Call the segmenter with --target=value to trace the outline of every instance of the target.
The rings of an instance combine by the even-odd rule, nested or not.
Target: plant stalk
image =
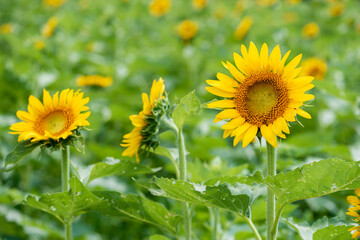
[[[267,239],[270,240],[276,240],[277,228],[273,232],[273,228],[275,220],[275,196],[271,189],[267,186],[267,206],[266,210],[267,216],[266,214],[267,226]],[[273,178],[276,174],[276,150],[269,142],[265,142],[267,143],[267,175]]]
[[[61,178],[62,185],[62,192],[66,192],[70,190],[69,180],[70,176],[70,153],[69,146],[66,146],[62,151],[61,173],[62,179]],[[72,226],[71,222],[67,223],[64,223],[65,231],[65,240],[71,240],[72,238]]]
[[[212,227],[211,240],[217,240],[218,238],[218,232],[219,216],[220,212],[218,211],[221,209],[215,208],[209,208],[209,210],[212,216]]]
[[[262,240],[261,236],[258,231],[254,224],[253,223],[251,219],[244,216],[243,215],[244,220],[249,224],[255,235],[257,240]]]
[[[185,144],[181,127],[178,132],[178,141],[179,161],[179,180],[181,180],[186,181],[187,177],[186,170],[186,161],[185,148]],[[182,202],[182,207],[184,223],[185,238],[186,240],[190,240],[191,238],[191,221],[189,211],[189,207],[188,203]]]

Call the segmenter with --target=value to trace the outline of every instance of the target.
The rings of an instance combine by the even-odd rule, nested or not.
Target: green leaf
[[[17,167],[17,166],[20,162],[22,160],[28,155],[35,149],[39,146],[40,146],[40,142],[33,143],[32,144],[30,140],[26,140],[18,143],[14,150],[13,150],[6,156],[5,163],[5,168],[0,170],[0,172],[5,171],[10,171]]]
[[[157,235],[153,235],[148,239],[151,240],[170,240],[170,239],[162,235],[161,235],[155,234]]]
[[[320,229],[315,232],[313,236],[313,240],[348,240],[351,238],[351,234],[349,231],[350,227],[349,226],[341,225],[337,226],[331,225],[325,228],[321,229]]]
[[[179,129],[181,129],[185,122],[185,121],[191,117],[197,115],[200,110],[200,105],[201,105],[199,100],[196,96],[195,94],[195,90],[193,90],[181,99],[179,103],[177,104],[172,116],[176,125]]]
[[[250,196],[251,194],[248,186],[239,185],[235,187],[228,184],[223,184],[216,186],[209,186],[170,179],[164,178],[155,178],[154,182],[158,188],[148,188],[153,195],[174,199],[179,201],[191,203],[197,205],[220,208],[245,216],[249,208],[250,202]]]
[[[178,222],[181,220],[181,217],[167,210],[165,207],[158,203],[149,200],[140,196],[136,196],[128,194],[122,194],[117,192],[107,191],[101,191],[97,192],[94,192],[95,195],[107,201],[106,208],[104,205],[102,212],[107,215],[116,216],[124,216],[134,220],[136,220],[152,224],[165,230],[175,235]]]
[[[287,219],[283,219],[286,223],[295,229],[303,240],[346,240],[351,239],[351,233],[347,230],[351,227],[342,225],[335,219],[330,219],[330,221],[327,217],[323,217],[325,218],[320,219],[315,222],[310,226],[308,223],[298,224],[294,222],[292,218]]]
[[[161,168],[152,169],[144,165],[139,164],[133,161],[127,160],[121,160],[115,159],[111,157],[107,157],[104,161],[95,164],[89,167],[90,171],[87,176],[85,182],[89,183],[95,179],[103,177],[111,176],[115,175],[122,176],[133,176],[139,174],[151,174],[157,172]]]
[[[38,199],[34,196],[29,195],[25,200],[25,204],[32,207],[36,208],[49,213],[53,215],[61,221],[61,222],[66,223],[72,222],[76,217],[82,214],[98,209],[103,201],[103,200],[99,198],[90,192],[76,177],[72,177],[69,182],[70,182],[70,187],[71,189],[67,192],[56,193],[50,194],[44,194]]]
[[[282,207],[289,203],[299,200],[327,195],[338,191],[355,189],[360,187],[360,165],[356,162],[349,162],[339,159],[328,159],[315,162],[309,163],[286,173],[280,173],[273,178],[269,177],[265,178],[265,183],[270,187],[276,196],[278,201],[278,205]]]

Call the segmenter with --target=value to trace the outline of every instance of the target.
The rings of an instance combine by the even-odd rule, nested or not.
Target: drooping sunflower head
[[[158,81],[154,80],[150,91],[150,97],[145,93],[142,94],[143,108],[141,112],[136,115],[132,115],[129,117],[131,121],[134,128],[130,133],[124,135],[124,139],[120,145],[127,148],[123,151],[122,155],[131,157],[135,154],[137,162],[139,162],[139,150],[143,145],[147,151],[151,148],[155,149],[159,144],[159,135],[161,131],[160,126],[160,122],[162,118],[170,114],[171,109],[169,102],[165,93],[165,88],[164,81],[161,77]]]
[[[179,24],[177,29],[178,33],[178,34],[182,39],[186,41],[190,40],[195,37],[198,31],[198,26],[196,22],[189,20],[184,20]]]
[[[78,86],[82,87],[83,86],[87,86],[102,87],[106,87],[110,86],[113,82],[113,79],[110,77],[105,77],[98,75],[89,75],[87,76],[79,76],[76,81]]]
[[[360,189],[356,189],[355,192],[356,196],[349,196],[347,197],[347,201],[353,206],[348,209],[349,213],[348,211],[346,214],[355,218],[354,220],[357,224],[358,225],[354,227],[349,229],[349,231],[353,232],[352,234],[352,238],[358,240],[360,239],[360,224],[359,226],[360,218],[360,198],[359,200],[360,194]]]
[[[151,15],[156,17],[160,17],[166,14],[170,11],[171,5],[171,1],[169,0],[154,0],[150,3],[149,8],[149,10]]]
[[[301,76],[312,76],[316,79],[319,80],[323,80],[327,71],[327,64],[324,60],[317,58],[309,58],[302,63],[303,70],[302,71]]]
[[[230,136],[235,137],[233,143],[235,147],[242,140],[242,146],[246,147],[256,136],[265,138],[273,147],[277,147],[277,137],[286,138],[284,133],[290,134],[288,122],[297,121],[296,116],[299,115],[306,118],[312,118],[309,114],[300,108],[304,102],[313,99],[313,95],[304,93],[315,86],[311,83],[314,78],[309,76],[303,77],[297,77],[302,69],[297,67],[301,59],[301,54],[296,57],[287,64],[285,64],[290,52],[289,50],[282,58],[279,46],[275,46],[269,57],[268,50],[268,46],[264,43],[259,53],[254,43],[251,42],[248,51],[244,45],[241,46],[241,55],[234,53],[235,66],[229,62],[222,63],[232,76],[229,76],[222,73],[217,74],[217,80],[206,80],[211,87],[206,87],[207,91],[213,94],[227,99],[208,103],[207,108],[219,108],[224,110],[216,115],[214,122],[229,119],[231,120],[222,126],[224,130],[224,138]]]
[[[239,24],[236,29],[234,33],[234,37],[238,40],[242,40],[248,32],[251,27],[253,23],[253,19],[251,17],[247,16],[243,18],[243,19]]]
[[[18,142],[31,139],[31,142],[36,142],[43,141],[45,144],[49,142],[57,144],[67,140],[72,137],[79,127],[90,125],[87,119],[90,114],[89,108],[84,105],[88,104],[89,98],[83,98],[84,93],[79,90],[75,92],[68,89],[61,91],[61,93],[57,92],[52,97],[44,88],[43,93],[43,102],[31,95],[29,99],[28,111],[17,111],[17,117],[23,121],[11,125],[10,130],[12,130],[11,134],[15,134],[19,135]]]
[[[307,24],[303,27],[302,31],[303,33],[303,34],[307,39],[311,39],[316,37],[317,36],[318,36],[320,30],[318,25],[314,22],[312,22]]]

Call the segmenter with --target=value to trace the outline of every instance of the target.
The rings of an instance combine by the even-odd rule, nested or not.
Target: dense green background
[[[76,166],[83,167],[101,161],[108,155],[120,159],[123,148],[119,146],[123,135],[133,129],[127,116],[138,113],[142,107],[141,92],[149,92],[153,79],[164,78],[169,97],[172,102],[194,89],[202,104],[215,98],[205,91],[205,79],[214,79],[217,72],[228,73],[221,64],[222,59],[232,61],[232,53],[252,41],[258,46],[266,42],[270,49],[279,43],[282,53],[292,49],[291,58],[303,52],[303,58],[318,57],[325,59],[329,67],[324,81],[315,81],[316,88],[310,91],[316,96],[307,110],[313,116],[312,120],[302,120],[303,127],[296,123],[291,124],[291,133],[279,146],[278,170],[290,170],[304,162],[331,157],[339,157],[347,161],[356,161],[360,159],[360,96],[360,33],[356,32],[356,27],[360,22],[359,16],[360,2],[355,0],[344,1],[345,11],[343,15],[333,18],[328,15],[329,2],[323,1],[304,1],[296,6],[280,1],[271,7],[259,7],[249,0],[243,12],[236,8],[236,0],[211,0],[204,10],[194,10],[190,1],[173,1],[171,11],[162,18],[153,18],[148,11],[148,1],[136,0],[127,2],[118,0],[103,1],[93,0],[69,1],[59,8],[54,9],[43,6],[41,1],[16,0],[0,2],[0,25],[9,22],[14,23],[14,31],[8,35],[0,34],[0,157],[2,165],[5,157],[17,143],[17,138],[7,133],[10,125],[17,121],[16,110],[26,110],[29,94],[40,98],[44,87],[52,93],[68,88],[77,89],[76,78],[80,75],[96,74],[114,77],[114,84],[106,89],[82,88],[89,98],[91,131],[83,133],[86,140],[86,154],[81,154],[72,149],[72,160]],[[21,204],[26,193],[38,194],[60,192],[60,154],[36,151],[15,170],[0,175],[0,235],[12,239],[54,239],[62,234],[62,226],[54,217]],[[244,149],[239,146],[233,149],[231,139],[222,140],[221,125],[212,123],[216,111],[204,109],[185,126],[186,147],[189,152],[189,181],[201,182],[218,175],[231,175],[252,173],[256,170],[264,170],[265,149],[260,147],[258,142]],[[79,239],[147,239],[154,234],[167,234],[153,226],[118,217],[106,217],[96,212],[83,215],[74,224],[74,238]],[[288,208],[284,217],[293,217],[295,222],[312,222],[324,216],[340,218],[343,222],[352,222],[345,214],[348,206],[345,200],[350,191],[298,202]],[[251,230],[239,217],[224,211],[220,213],[224,239],[249,239],[253,237]],[[124,193],[140,193],[139,187],[129,177],[107,177],[93,182],[88,187],[93,190],[112,190]],[[193,232],[201,239],[210,239],[210,216],[207,208],[197,207],[193,219]],[[183,19],[196,20],[200,28],[198,34],[192,42],[185,44],[176,34],[176,27]],[[155,176],[175,177],[171,163],[167,158],[150,155],[141,157],[141,164],[153,167],[163,167]],[[41,52],[34,47],[34,42],[41,38],[41,29],[50,16],[57,16],[60,22],[53,36],[45,40],[46,46]],[[234,40],[234,30],[245,14],[254,18],[254,24],[243,41]],[[312,40],[304,40],[301,28],[312,20],[320,26],[320,35]],[[254,205],[253,221],[259,226],[264,226],[264,197]],[[148,191],[141,189],[146,196],[181,214],[180,205],[174,201],[152,196]],[[296,232],[281,222],[279,239],[297,239]],[[168,147],[175,146],[172,134],[164,134],[160,144]],[[290,12],[297,15],[297,20],[291,23],[284,21],[284,14]],[[93,52],[86,51],[88,43],[95,43]],[[223,11],[224,17],[219,19],[214,16],[217,11]],[[148,178],[152,176],[138,176],[135,178]]]

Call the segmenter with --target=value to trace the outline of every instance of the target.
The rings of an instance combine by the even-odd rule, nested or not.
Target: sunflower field
[[[133,240],[244,240],[249,239],[262,240],[341,240],[360,239],[360,91],[360,0],[173,0],[25,0],[1,1],[0,5],[0,205],[0,239]]]

